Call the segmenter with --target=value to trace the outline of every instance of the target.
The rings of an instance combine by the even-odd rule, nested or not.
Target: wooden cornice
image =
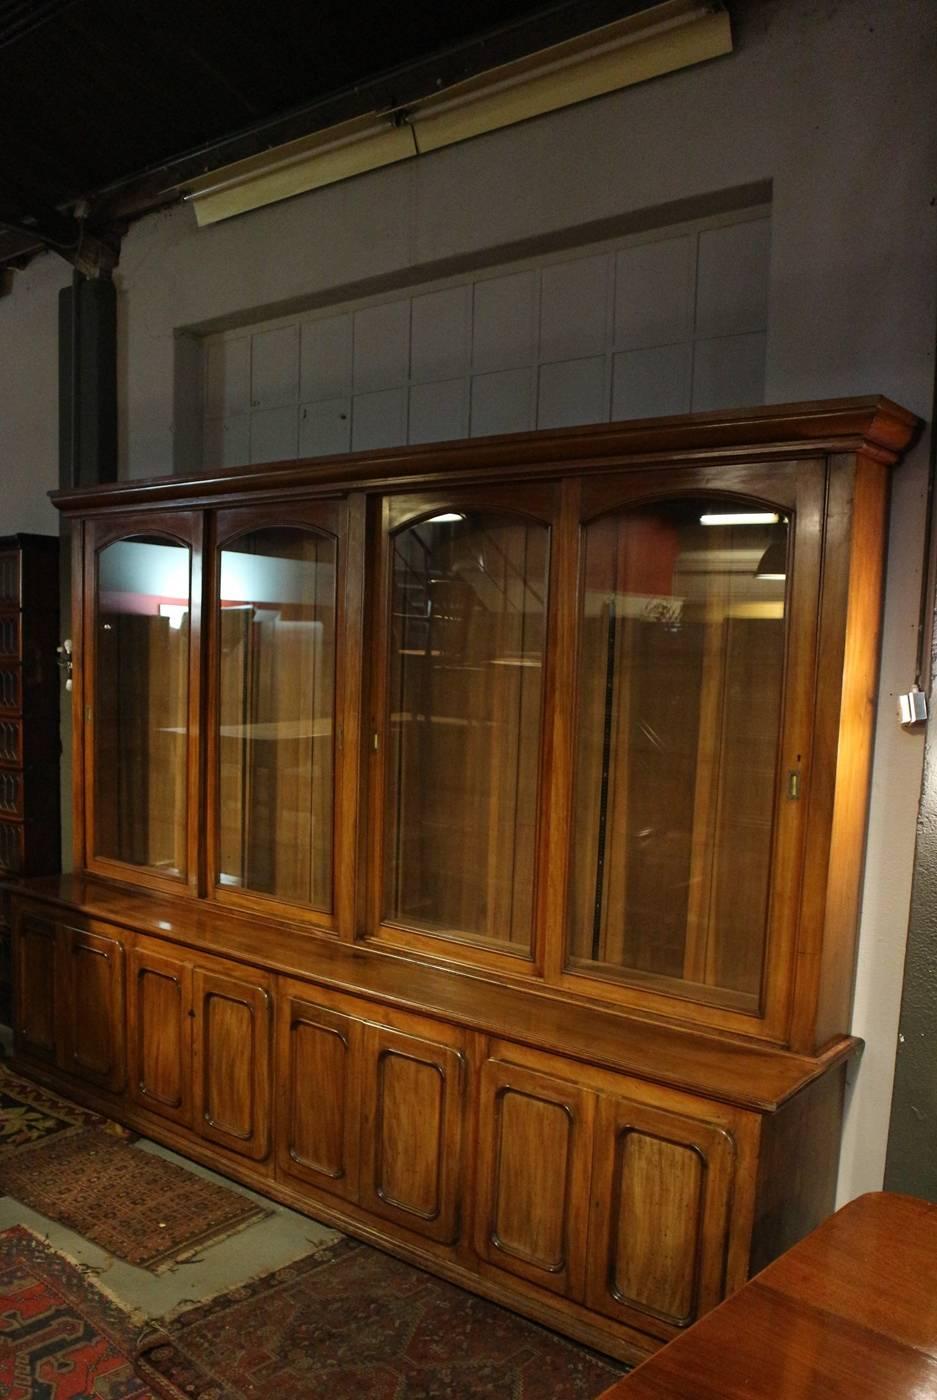
[[[374,451],[274,462],[258,467],[242,467],[187,476],[165,476],[51,492],[52,502],[66,514],[213,503],[219,496],[238,501],[269,493],[335,494],[349,490],[385,489],[394,485],[431,486],[438,481],[501,479],[507,471],[513,477],[554,477],[582,470],[652,467],[658,461],[672,471],[675,457],[694,465],[714,459],[780,459],[836,451],[861,452],[887,466],[895,464],[922,426],[913,414],[883,396],[868,396],[626,421],[560,430],[545,430]]]

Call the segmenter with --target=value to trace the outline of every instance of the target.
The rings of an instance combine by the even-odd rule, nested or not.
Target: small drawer
[[[0,664],[0,711],[19,713],[22,707],[22,668],[17,664]]]
[[[0,718],[0,767],[21,767],[23,762],[23,744],[22,721],[17,719]]]
[[[0,663],[8,661],[21,661],[21,613],[17,611],[7,612],[0,611]]]
[[[0,818],[23,818],[23,782],[22,773],[14,769],[0,769]]]
[[[23,825],[17,822],[0,820],[0,872],[11,874],[18,874],[22,871],[24,860],[24,834]]]

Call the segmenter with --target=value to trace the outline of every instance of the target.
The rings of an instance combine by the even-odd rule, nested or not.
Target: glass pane
[[[724,501],[688,500],[655,504],[602,518],[586,529],[581,636],[574,823],[571,948],[574,961],[595,964],[602,972],[644,982],[675,978],[688,994],[749,1009],[757,1003],[764,956],[783,675],[787,522],[782,516]]]
[[[142,537],[117,541],[99,552],[96,630],[96,695],[94,777],[96,854],[175,875],[185,875],[188,675],[190,596],[190,552],[187,546],[167,539]]]
[[[240,537],[221,551],[219,709],[219,883],[264,893],[328,912],[332,904],[332,856],[336,591],[336,547],[333,539],[302,529],[269,527]]]
[[[527,950],[531,941],[539,770],[547,556],[547,528],[498,516],[451,512],[402,530],[394,539],[391,617],[384,892],[384,918],[415,928]]]

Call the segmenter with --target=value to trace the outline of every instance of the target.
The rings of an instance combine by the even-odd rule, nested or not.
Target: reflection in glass
[[[99,553],[96,634],[94,781],[96,854],[181,877],[186,871],[186,804],[190,554],[186,545],[163,538],[142,537],[116,541]]]
[[[386,772],[384,918],[414,928],[527,950],[531,943],[545,628],[547,529],[501,516],[450,512],[404,529],[394,537]]]
[[[267,528],[239,537],[220,552],[219,764],[218,768],[219,878],[222,885],[264,893],[328,912],[332,903],[332,868],[336,575],[335,540],[305,529]]]
[[[777,515],[724,501],[686,499],[634,509],[596,520],[585,532],[574,814],[571,951],[573,962],[645,983],[672,978],[707,990],[706,999],[750,1009],[757,1004],[764,956],[783,675],[787,521]]]

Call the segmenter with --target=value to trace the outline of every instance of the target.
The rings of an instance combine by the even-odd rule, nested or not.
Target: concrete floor
[[[0,1197],[0,1230],[23,1224],[62,1253],[91,1272],[100,1286],[141,1319],[157,1318],[213,1296],[283,1266],[338,1238],[337,1232],[269,1200],[157,1144],[141,1139],[133,1149],[151,1152],[261,1204],[271,1212],[267,1217],[214,1244],[204,1247],[192,1259],[169,1267],[158,1275],[119,1260],[69,1228],[39,1214],[10,1197]]]

